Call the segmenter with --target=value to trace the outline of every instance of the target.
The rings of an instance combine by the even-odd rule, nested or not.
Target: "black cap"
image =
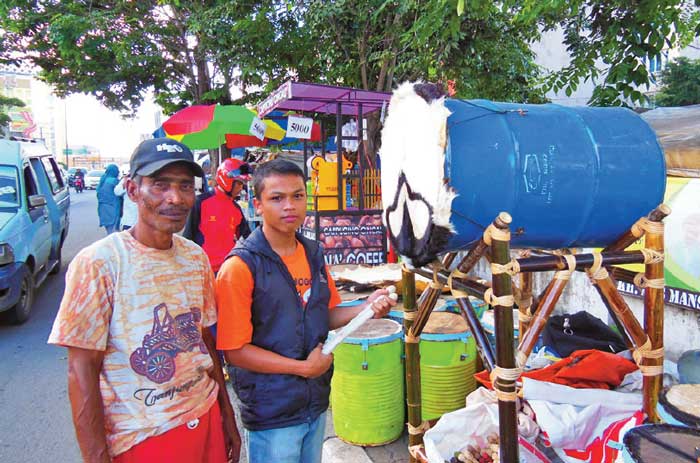
[[[150,176],[159,170],[173,163],[180,162],[188,163],[196,176],[204,177],[204,173],[202,169],[194,160],[193,154],[189,148],[183,144],[175,140],[168,138],[157,138],[146,140],[140,143],[134,151],[130,160],[130,176]]]

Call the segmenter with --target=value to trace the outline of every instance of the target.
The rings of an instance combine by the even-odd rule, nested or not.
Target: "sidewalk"
[[[326,429],[326,434],[323,451],[322,463],[403,463],[409,460],[408,449],[408,436],[406,430],[399,439],[393,442],[382,446],[372,447],[364,447],[352,445],[344,442],[336,436],[333,426],[332,414],[332,410],[329,409],[327,418]]]

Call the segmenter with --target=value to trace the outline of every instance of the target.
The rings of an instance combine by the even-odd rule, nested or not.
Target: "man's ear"
[[[254,198],[253,201],[253,205],[257,215],[261,216],[262,214],[261,205],[261,201],[257,199],[259,198]]]
[[[129,197],[133,202],[137,202],[138,196],[139,184],[130,178],[126,180],[126,191]]]

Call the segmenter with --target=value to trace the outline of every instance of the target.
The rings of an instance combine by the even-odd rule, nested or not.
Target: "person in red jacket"
[[[229,158],[224,160],[217,169],[216,178],[216,185],[213,192],[207,190],[198,196],[188,219],[183,236],[193,241],[201,246],[209,258],[213,271],[217,272],[228,254],[240,238],[246,238],[250,233],[250,228],[242,210],[236,201],[244,186],[250,177],[250,166],[241,160]]]

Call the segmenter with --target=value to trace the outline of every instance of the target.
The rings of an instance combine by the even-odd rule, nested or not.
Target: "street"
[[[64,290],[65,271],[69,263],[79,250],[104,236],[104,230],[98,228],[96,195],[94,191],[86,191],[81,194],[71,192],[70,231],[64,246],[61,274],[49,277],[36,292],[31,317],[25,324],[18,326],[10,325],[5,322],[0,325],[0,408],[0,461],[4,463],[17,463],[51,461],[71,463],[80,461],[79,451],[74,436],[67,393],[66,370],[67,366],[65,349],[52,346],[46,342]]]

